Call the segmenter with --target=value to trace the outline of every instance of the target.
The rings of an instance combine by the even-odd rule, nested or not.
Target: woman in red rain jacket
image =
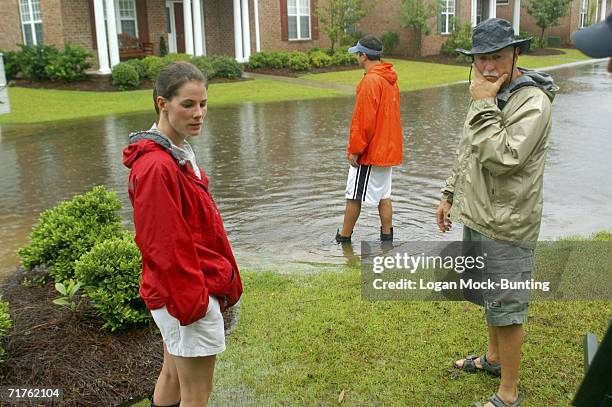
[[[196,67],[186,62],[175,62],[162,69],[155,84],[154,101],[159,120],[150,130],[131,133],[129,146],[124,149],[124,164],[131,169],[129,180],[129,195],[134,209],[135,239],[142,255],[142,275],[140,293],[161,332],[164,345],[164,361],[151,402],[151,406],[206,405],[211,392],[216,355],[225,350],[224,322],[221,312],[238,302],[242,291],[240,276],[217,206],[210,195],[207,178],[197,165],[194,152],[186,139],[200,134],[207,109],[207,94],[206,79]]]

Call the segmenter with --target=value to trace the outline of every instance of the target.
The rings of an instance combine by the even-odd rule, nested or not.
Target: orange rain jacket
[[[348,155],[356,153],[360,156],[358,162],[363,165],[390,166],[402,164],[402,134],[400,114],[400,97],[396,74],[391,63],[381,62],[366,73],[357,88],[357,98],[350,129],[350,136],[348,146]]]

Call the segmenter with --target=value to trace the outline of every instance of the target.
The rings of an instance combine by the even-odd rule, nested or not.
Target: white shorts
[[[391,198],[392,174],[392,167],[385,167],[369,165],[359,165],[359,167],[350,166],[348,176],[345,197],[348,199],[357,200],[371,204],[379,205],[380,200]]]
[[[151,311],[152,316],[162,335],[163,341],[166,346],[169,353],[174,356],[191,357],[198,357],[215,355],[224,351],[225,347],[224,322],[220,310],[220,306],[218,301],[215,297],[209,296],[208,310],[205,316],[199,320],[187,326],[181,326],[179,320],[169,314],[165,306]]]

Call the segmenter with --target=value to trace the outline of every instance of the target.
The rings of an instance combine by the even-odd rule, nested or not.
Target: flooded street
[[[308,271],[313,264],[338,265],[347,261],[341,249],[333,242],[336,229],[342,222],[347,166],[345,152],[354,97],[308,101],[250,104],[210,108],[203,134],[192,141],[198,162],[210,179],[213,194],[220,208],[239,264],[245,269],[270,269],[289,272]],[[18,264],[16,250],[27,242],[27,237],[40,212],[100,184],[118,193],[124,205],[122,216],[127,227],[132,228],[131,211],[126,188],[128,171],[121,163],[121,153],[130,131],[148,128],[155,117],[150,113],[34,126],[0,126],[0,276]],[[553,75],[561,89],[553,106],[553,127],[545,177],[544,213],[541,240],[576,234],[587,235],[602,229],[612,229],[612,185],[609,180],[612,173],[612,78],[601,63],[554,71]],[[461,84],[402,94],[402,116],[404,127],[404,165],[396,168],[393,179],[394,223],[396,240],[433,240],[441,238],[434,221],[434,213],[444,181],[449,174],[468,103],[467,84]],[[355,250],[359,250],[359,240],[377,240],[379,222],[376,207],[364,206],[354,234]],[[461,231],[457,228],[444,239],[458,239]]]

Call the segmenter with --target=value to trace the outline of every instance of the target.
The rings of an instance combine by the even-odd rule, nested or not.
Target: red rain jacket
[[[209,192],[207,177],[201,172],[202,180],[198,179],[189,163],[180,162],[171,154],[170,144],[154,131],[131,134],[132,144],[125,148],[123,154],[124,165],[131,169],[128,190],[134,210],[135,240],[142,254],[142,274],[140,294],[149,310],[156,309],[166,306],[169,313],[180,321],[181,325],[189,325],[205,316],[208,306],[208,295],[218,297],[222,310],[236,303],[242,294],[242,285],[238,269],[217,206]]]
[[[381,62],[368,71],[357,87],[357,97],[350,129],[350,136],[348,146],[348,154],[359,154],[358,162],[363,165],[390,166],[402,164],[402,134],[400,114],[400,95],[397,83],[397,75],[391,63]]]

